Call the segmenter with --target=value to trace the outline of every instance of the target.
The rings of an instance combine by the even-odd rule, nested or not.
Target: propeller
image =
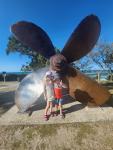
[[[107,89],[106,89],[99,84],[82,73],[81,73],[76,69],[72,67],[68,64],[79,59],[86,55],[89,51],[90,52],[96,43],[98,39],[100,34],[101,26],[100,22],[97,16],[93,15],[89,15],[84,19],[83,20],[74,31],[67,42],[62,51],[61,54],[56,54],[54,47],[49,37],[43,29],[42,29],[38,26],[32,23],[24,21],[21,21],[11,26],[11,30],[16,38],[21,42],[34,50],[38,53],[38,52],[48,59],[50,59],[50,65],[51,69],[56,71],[60,74],[62,75],[62,80],[68,84],[69,89],[69,93],[70,95],[78,100],[82,100],[84,102],[92,103],[95,105],[100,105],[104,103],[109,99],[110,95],[110,94]],[[41,75],[41,77],[39,81],[38,82],[38,75],[41,71],[34,73],[32,73],[29,77],[29,78],[26,77],[20,84],[19,88],[17,89],[16,100],[18,108],[22,107],[26,108],[38,99],[36,99],[37,94],[36,90],[33,90],[37,85],[40,80],[41,87],[42,86],[42,82],[41,82],[43,79]],[[24,105],[24,101],[27,101],[26,107]],[[38,94],[38,96],[42,94],[40,90]],[[44,74],[45,70],[41,72]],[[29,93],[31,93],[30,95],[29,97]]]

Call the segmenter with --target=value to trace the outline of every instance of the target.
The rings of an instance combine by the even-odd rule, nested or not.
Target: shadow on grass
[[[0,116],[3,112],[4,113],[10,109],[14,104],[14,93],[16,92],[13,91],[9,91],[11,92],[0,92]]]

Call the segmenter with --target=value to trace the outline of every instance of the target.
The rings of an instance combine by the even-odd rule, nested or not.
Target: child
[[[47,102],[47,105],[46,105],[44,117],[47,122],[48,119],[48,115],[47,114],[50,107],[50,115],[53,115],[52,109],[53,105],[53,100],[55,99],[54,96],[54,88],[53,77],[51,72],[47,72],[45,77],[44,86],[44,97]]]
[[[63,96],[62,93],[62,86],[64,88],[68,88],[64,86],[61,79],[58,77],[56,79],[55,77],[54,84],[54,88],[55,98],[54,102],[55,101],[56,115],[58,115],[58,105],[60,109],[60,114],[61,118],[64,118],[64,115],[62,109]]]

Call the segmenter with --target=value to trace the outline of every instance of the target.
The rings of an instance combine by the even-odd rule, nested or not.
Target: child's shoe
[[[44,116],[45,121],[48,121],[48,117],[49,116],[45,115]]]
[[[55,114],[55,116],[58,116],[58,111],[56,111]]]

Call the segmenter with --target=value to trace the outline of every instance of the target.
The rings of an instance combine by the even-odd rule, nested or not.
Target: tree
[[[31,61],[26,63],[26,65],[23,65],[21,69],[23,71],[28,71],[43,67],[47,65],[49,63],[47,59],[34,51],[30,48],[24,45],[13,36],[11,35],[8,40],[7,49],[6,47],[6,52],[9,56],[10,53],[18,52],[23,55],[27,55],[30,59]]]
[[[86,56],[82,58],[81,59],[76,61],[70,64],[74,67],[77,68],[77,69],[82,71],[83,70],[90,70],[91,69],[91,65],[90,65],[92,60],[91,60],[89,56]]]
[[[110,71],[108,72],[112,72],[113,68],[113,45],[111,44],[101,43],[96,46],[96,50],[91,52],[90,54],[89,52],[89,56],[93,61],[95,63],[101,68],[105,70],[106,69]]]
[[[100,43],[96,45],[94,49],[94,50],[89,53],[84,57],[79,60],[78,60],[75,62],[71,64],[76,68],[79,68],[81,70],[91,70],[89,69],[94,68],[98,66],[100,69],[107,70],[111,73],[113,70],[113,44],[104,43]]]
[[[76,61],[72,63],[72,66],[81,70],[89,70],[94,67],[93,66],[97,65],[98,66],[103,70],[108,69],[111,73],[113,69],[113,45],[111,44],[101,43],[97,44],[93,51],[92,51],[87,55],[81,59]],[[14,53],[14,52],[18,52],[23,55],[27,55],[30,59],[31,61],[26,63],[26,64],[22,66],[21,70],[24,71],[29,71],[46,66],[49,64],[49,61],[41,55],[24,45],[20,42],[13,36],[10,36],[8,40],[7,48],[6,50],[7,54]],[[56,53],[60,53],[60,49],[56,48],[55,49]]]

